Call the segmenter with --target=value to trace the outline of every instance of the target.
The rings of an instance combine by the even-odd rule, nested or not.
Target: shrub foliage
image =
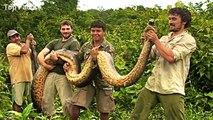
[[[140,36],[149,19],[154,19],[158,29],[158,33],[159,37],[168,33],[168,11],[172,6],[168,6],[165,10],[158,6],[151,8],[146,8],[142,6],[136,6],[119,9],[98,10],[92,9],[85,11],[77,10],[77,0],[63,0],[59,2],[56,0],[43,0],[45,4],[36,9],[26,9],[27,3],[20,8],[17,8],[12,4],[13,0],[1,0],[0,5],[2,7],[0,10],[1,15],[0,24],[0,38],[1,36],[0,45],[0,96],[1,100],[0,101],[0,119],[9,115],[8,119],[13,118],[27,118],[46,119],[42,114],[36,113],[30,103],[26,108],[25,113],[19,114],[11,112],[11,96],[8,71],[8,63],[5,54],[5,48],[8,43],[8,40],[6,34],[9,29],[15,29],[19,31],[23,40],[28,33],[33,33],[38,44],[36,48],[37,52],[44,48],[47,43],[53,39],[60,37],[59,26],[60,21],[67,19],[71,21],[74,25],[74,35],[80,42],[82,44],[87,41],[91,40],[89,32],[89,27],[91,22],[96,19],[101,19],[106,23],[108,28],[106,37],[114,46],[116,50],[115,61],[115,67],[120,74],[126,74],[134,67],[141,49]],[[213,1],[208,0],[198,3],[185,5],[181,2],[177,2],[176,6],[188,8],[192,12],[193,20],[191,26],[188,30],[195,38],[197,43],[197,51],[192,55],[190,71],[187,81],[186,92],[186,100],[187,118],[190,119],[208,118],[212,116],[213,100],[213,42],[213,15]],[[124,88],[115,88],[114,96],[116,101],[116,111],[111,115],[112,119],[128,119],[139,92],[143,87],[146,81],[149,76],[153,66],[153,62],[149,62],[145,72],[141,77],[134,85]],[[99,119],[94,102],[88,111],[82,111],[82,118],[87,119]],[[164,119],[162,107],[159,105],[155,111],[150,115],[150,119]],[[7,5],[12,6],[17,9],[12,10],[5,7]],[[53,117],[60,119],[62,118],[60,113]],[[60,104],[56,104],[59,112],[61,111]]]

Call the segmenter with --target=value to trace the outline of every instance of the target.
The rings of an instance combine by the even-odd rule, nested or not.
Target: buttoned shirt
[[[99,69],[98,68],[97,63],[95,63],[93,67],[93,69],[92,74],[90,78],[94,80],[93,81],[92,83],[94,83],[96,87],[101,88],[113,87],[110,85],[104,80],[103,79]],[[91,51],[94,46],[93,47],[93,42],[86,42],[81,48],[79,54],[80,58],[83,62],[84,64],[85,62],[88,58],[89,58],[90,54]],[[104,39],[99,48],[99,51],[104,51],[108,52],[113,58],[114,51],[114,47],[105,39]]]
[[[157,50],[155,44],[153,47],[151,51],[151,57],[154,57],[156,60],[155,66],[152,71],[151,75],[148,79],[146,83],[145,88],[146,88],[154,92],[156,92],[162,94],[169,94],[178,93],[184,95],[185,95],[185,83],[189,72],[190,64],[190,59],[193,52],[195,51],[196,47],[196,43],[194,37],[193,37],[186,31],[184,31],[184,32],[172,38],[171,37],[172,33],[170,33],[166,36],[163,36],[160,40],[160,42],[166,46],[168,48],[172,49],[173,55],[174,53],[175,62],[171,63],[167,61],[161,56]]]

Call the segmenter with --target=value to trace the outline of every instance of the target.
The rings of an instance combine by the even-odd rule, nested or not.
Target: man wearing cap
[[[7,34],[7,36],[9,40],[10,43],[8,44],[6,48],[6,52],[9,63],[9,69],[10,79],[12,87],[13,101],[13,106],[12,106],[14,111],[20,112],[22,111],[22,107],[21,109],[24,100],[24,96],[26,96],[30,101],[30,94],[31,82],[33,79],[31,64],[31,51],[30,46],[32,45],[36,45],[36,42],[32,39],[34,38],[32,34],[27,35],[25,44],[24,42],[23,44],[21,41],[20,33],[19,33],[15,30],[9,30]]]
[[[45,82],[42,100],[42,112],[43,112],[45,116],[50,117],[55,113],[54,101],[57,94],[58,93],[63,109],[63,113],[65,117],[69,113],[67,112],[66,103],[66,99],[71,97],[73,88],[72,89],[72,84],[67,80],[63,66],[64,63],[57,57],[56,50],[64,49],[68,50],[75,51],[77,55],[80,48],[80,44],[77,40],[72,34],[73,30],[73,27],[71,22],[67,20],[63,20],[60,24],[60,32],[62,36],[60,39],[56,39],[49,42],[45,47],[38,55],[38,59],[40,64],[48,70],[49,70],[49,74],[48,74]],[[44,59],[47,54],[49,54],[50,52],[50,59],[55,62],[54,66],[47,64]]]

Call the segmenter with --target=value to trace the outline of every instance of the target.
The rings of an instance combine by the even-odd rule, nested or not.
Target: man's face
[[[169,28],[171,32],[178,32],[184,29],[185,22],[182,22],[182,21],[179,15],[169,15]]]
[[[91,34],[93,41],[99,41],[103,40],[105,33],[102,28],[91,28]]]
[[[21,39],[19,34],[16,34],[14,35],[9,38],[10,42],[15,43],[18,41],[22,40]]]
[[[70,37],[73,30],[72,30],[71,26],[67,25],[63,25],[62,27],[61,25],[60,31],[62,35],[65,39],[68,39]]]

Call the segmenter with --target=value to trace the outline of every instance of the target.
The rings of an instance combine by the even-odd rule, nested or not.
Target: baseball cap
[[[15,30],[9,30],[7,34],[7,36],[8,38],[16,34],[20,35],[20,33],[19,33]]]

